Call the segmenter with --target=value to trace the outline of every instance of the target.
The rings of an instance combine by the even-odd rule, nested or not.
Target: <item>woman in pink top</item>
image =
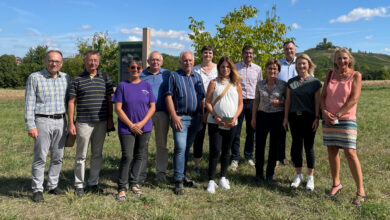
[[[363,185],[363,180],[361,166],[356,151],[357,124],[356,121],[356,110],[357,104],[361,91],[361,85],[362,77],[360,73],[353,70],[353,66],[354,60],[350,52],[346,49],[340,49],[335,52],[334,59],[334,70],[327,74],[321,96],[321,101],[323,120],[323,133],[324,145],[328,147],[328,155],[333,182],[332,188],[326,196],[329,198],[333,198],[341,191],[343,187],[340,182],[340,164],[339,149],[343,148],[353,177],[357,187],[357,192],[355,197],[352,202],[355,206],[359,206],[365,201],[366,197]]]

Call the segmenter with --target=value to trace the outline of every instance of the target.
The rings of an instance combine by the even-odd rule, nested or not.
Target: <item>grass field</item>
[[[208,180],[207,175],[208,159],[208,139],[205,140],[204,155],[201,162],[202,174],[198,179],[201,189],[187,189],[184,196],[173,195],[174,184],[158,185],[154,182],[154,165],[155,147],[153,134],[149,147],[148,179],[143,187],[144,195],[140,197],[128,193],[128,199],[121,203],[115,201],[117,175],[120,157],[119,139],[115,133],[106,138],[104,149],[104,167],[101,174],[100,183],[104,191],[103,195],[88,194],[80,199],[74,195],[73,184],[73,172],[75,148],[66,148],[63,163],[63,168],[60,178],[60,187],[67,190],[66,196],[55,196],[44,193],[45,202],[37,204],[31,201],[31,167],[33,148],[33,140],[27,136],[23,116],[24,103],[23,98],[23,91],[9,90],[0,90],[0,219],[171,219],[387,219],[390,214],[390,146],[389,142],[390,126],[390,85],[370,85],[363,88],[358,108],[358,154],[362,164],[365,188],[369,199],[361,208],[356,208],[351,205],[351,201],[356,191],[354,183],[344,156],[342,153],[341,181],[344,187],[343,191],[333,201],[324,197],[332,185],[326,149],[322,144],[322,132],[319,128],[315,141],[316,164],[315,179],[315,191],[309,192],[304,189],[305,181],[298,190],[292,190],[289,186],[294,174],[294,169],[291,164],[277,168],[274,176],[275,182],[274,186],[258,185],[253,181],[255,170],[246,163],[241,164],[236,172],[229,172],[227,177],[231,183],[232,189],[227,191],[217,189],[217,194],[211,195],[205,191]],[[192,171],[193,163],[191,159],[188,175],[197,179]],[[172,181],[172,160],[170,159],[168,177]],[[173,142],[170,134],[168,145],[172,154]],[[287,153],[291,142],[288,133]]]

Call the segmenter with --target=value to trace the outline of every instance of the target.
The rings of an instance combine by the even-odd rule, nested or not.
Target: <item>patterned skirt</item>
[[[357,129],[357,125],[356,120],[339,120],[339,123],[334,125],[326,125],[324,120],[322,124],[323,128],[323,141],[325,146],[337,146],[343,148],[345,148],[356,149]]]

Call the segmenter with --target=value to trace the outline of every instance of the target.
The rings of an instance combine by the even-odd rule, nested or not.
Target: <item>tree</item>
[[[173,56],[163,53],[162,52],[163,60],[164,62],[162,67],[166,69],[167,69],[172,72],[172,71],[176,71],[180,67],[179,62],[179,57]]]
[[[43,69],[45,66],[44,61],[46,54],[48,51],[48,46],[44,46],[40,45],[34,48],[33,47],[28,50],[30,51],[28,51],[23,59],[23,63],[34,63],[39,65],[42,67],[39,69]]]
[[[85,52],[89,50],[94,50],[99,51],[100,55],[100,67],[101,71],[107,73],[111,78],[116,85],[118,77],[119,69],[119,50],[117,42],[108,37],[108,32],[101,32],[99,33],[95,33],[90,42],[90,39],[83,41],[79,39],[77,46],[79,51],[79,55],[84,56]]]
[[[18,76],[17,66],[16,62],[15,57],[14,55],[3,55],[1,56],[0,57],[0,86],[1,88],[16,87],[21,86],[22,82],[22,78]]]
[[[283,55],[283,42],[295,39],[285,37],[287,31],[291,28],[279,22],[279,18],[276,14],[276,6],[272,7],[271,15],[267,10],[265,21],[255,20],[253,25],[248,25],[246,22],[255,17],[256,17],[259,11],[255,7],[243,5],[239,10],[235,9],[220,20],[221,26],[216,24],[216,33],[213,37],[209,32],[205,31],[204,21],[198,21],[189,16],[190,22],[189,28],[193,33],[188,36],[193,42],[192,46],[195,48],[195,55],[196,63],[200,63],[201,55],[201,48],[206,45],[213,45],[215,48],[215,53],[214,58],[216,62],[221,56],[228,56],[235,62],[241,62],[242,48],[247,45],[254,47],[254,53],[256,54],[255,61],[263,67],[269,58],[281,58]]]
[[[61,71],[67,73],[70,77],[72,79],[77,75],[83,72],[84,68],[83,57],[82,59],[81,55],[75,55],[77,56],[64,58],[63,63],[63,67],[62,65]]]

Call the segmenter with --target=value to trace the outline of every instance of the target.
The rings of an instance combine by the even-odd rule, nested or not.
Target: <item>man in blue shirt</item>
[[[156,153],[156,180],[159,182],[166,183],[166,172],[168,165],[168,159],[167,138],[169,126],[169,116],[166,110],[165,105],[165,99],[164,94],[166,93],[170,72],[167,70],[160,67],[163,65],[163,58],[161,54],[157,51],[153,51],[149,56],[148,60],[149,67],[144,70],[143,71],[140,76],[140,79],[144,81],[149,83],[152,87],[153,92],[156,98],[156,111],[152,117],[152,120],[155,133]]]
[[[192,187],[196,187],[194,182],[185,177],[186,165],[188,160],[189,150],[193,143],[200,126],[200,114],[202,107],[203,109],[202,102],[205,97],[205,92],[201,76],[193,71],[194,63],[194,58],[192,53],[188,51],[181,53],[179,61],[181,68],[175,72],[172,72],[169,78],[168,89],[165,96],[166,106],[171,118],[171,122],[174,140],[174,156],[173,160],[174,168],[175,193],[179,195],[184,195],[184,186]]]
[[[290,79],[298,75],[295,68],[296,53],[296,49],[295,44],[293,41],[288,41],[284,43],[283,48],[285,56],[284,58],[280,59],[281,66],[281,70],[277,76],[277,78],[286,82]],[[286,133],[284,129],[282,129],[282,133],[279,145],[277,159],[277,165],[282,164],[284,164],[285,154],[285,147]]]
[[[49,194],[56,194],[54,195],[65,194],[62,190],[58,188],[59,176],[62,166],[62,161],[66,137],[66,120],[65,116],[67,99],[70,83],[69,76],[65,73],[59,71],[63,65],[62,52],[55,50],[51,50],[46,54],[45,61],[46,68],[41,71],[33,73],[28,77],[26,85],[25,102],[25,120],[27,127],[28,135],[34,139],[34,156],[32,166],[32,185],[33,195],[32,199],[35,203],[44,201],[43,194],[44,173],[47,155],[50,150],[50,164],[48,172],[47,186]]]

